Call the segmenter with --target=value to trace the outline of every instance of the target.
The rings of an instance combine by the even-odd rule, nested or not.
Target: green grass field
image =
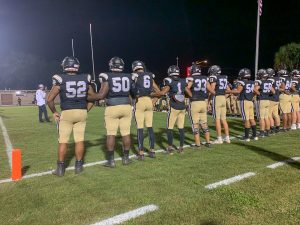
[[[186,148],[184,154],[167,155],[159,152],[156,159],[146,158],[145,162],[135,161],[128,166],[122,166],[119,160],[115,169],[106,168],[100,165],[86,168],[83,174],[75,175],[73,171],[67,171],[65,176],[61,178],[50,175],[41,176],[14,182],[0,184],[0,197],[1,201],[0,218],[0,224],[37,224],[41,225],[54,224],[91,224],[146,205],[153,204],[159,206],[158,210],[128,221],[123,224],[158,224],[169,225],[184,224],[188,225],[247,224],[300,224],[300,162],[293,162],[272,170],[265,166],[300,155],[300,143],[299,138],[300,130],[280,134],[254,142],[245,143],[234,139],[231,144],[215,145],[209,150],[204,147],[200,151],[193,148]],[[38,123],[37,115],[38,111],[36,107],[0,107],[0,113],[14,147],[22,149],[23,169],[25,175],[47,171],[55,168],[56,163],[57,133],[55,123]],[[94,108],[89,114],[86,133],[86,148],[85,163],[95,162],[105,159],[105,145],[104,108]],[[167,113],[155,113],[154,125],[156,140],[156,149],[166,148],[166,140],[165,127]],[[247,172],[256,172],[255,176],[229,185],[210,190],[206,189],[206,185]],[[0,141],[0,179],[10,178],[10,172],[5,144],[1,134]],[[232,136],[241,135],[243,131],[241,119],[229,119],[229,124]],[[186,144],[193,144],[193,137],[188,119],[186,116]],[[67,159],[67,164],[74,166],[73,144],[71,144]],[[132,128],[133,146],[131,154],[135,153],[137,145],[135,124]],[[116,156],[121,155],[121,143],[119,138]],[[209,120],[213,138],[215,135],[212,120]],[[175,144],[178,144],[178,136],[175,131]],[[146,137],[145,143],[147,148],[148,141]]]

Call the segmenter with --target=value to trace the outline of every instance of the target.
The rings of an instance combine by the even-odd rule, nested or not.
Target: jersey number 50
[[[114,77],[116,78],[112,78],[113,88],[112,86],[112,91],[115,92],[119,92],[123,91],[124,92],[128,92],[130,89],[130,81],[128,77]]]
[[[67,98],[82,97],[86,97],[87,86],[85,81],[77,81],[79,82],[73,81],[69,81],[67,82],[66,83],[66,89],[67,91],[66,96]]]

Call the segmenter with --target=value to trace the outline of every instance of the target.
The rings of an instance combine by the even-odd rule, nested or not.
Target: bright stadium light
[[[21,93],[21,91],[16,91],[16,95],[20,95]]]

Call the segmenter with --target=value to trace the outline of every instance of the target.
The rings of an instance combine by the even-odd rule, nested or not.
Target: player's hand
[[[56,113],[53,113],[53,117],[56,122],[59,122],[60,118],[60,114],[58,112],[54,112]]]

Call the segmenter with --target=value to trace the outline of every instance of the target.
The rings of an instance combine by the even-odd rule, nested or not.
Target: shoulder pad
[[[261,80],[255,80],[255,84],[257,85],[261,85],[262,81],[261,83]]]
[[[53,85],[60,85],[62,82],[62,77],[59,75],[56,74],[52,77]]]
[[[245,85],[244,81],[237,81],[237,84],[243,86]]]
[[[133,80],[137,79],[139,75],[136,73],[132,73],[132,80]]]
[[[275,79],[273,78],[268,78],[268,80],[270,80],[273,84],[275,81]]]
[[[172,79],[168,77],[166,78],[164,78],[164,85],[168,85],[172,83]]]
[[[108,79],[108,75],[105,73],[100,73],[99,75],[99,79],[100,83],[107,82]]]
[[[91,75],[89,74],[87,74],[87,79],[88,83],[91,83],[92,81]]]
[[[209,82],[214,83],[212,82],[216,82],[217,78],[218,77],[214,75],[210,75],[212,76],[209,76]]]
[[[186,82],[192,82],[194,79],[192,77],[188,77],[187,79],[186,77]]]
[[[300,82],[296,80],[292,80],[292,83],[297,84]]]
[[[152,78],[154,79],[155,78],[155,74],[152,73]]]

